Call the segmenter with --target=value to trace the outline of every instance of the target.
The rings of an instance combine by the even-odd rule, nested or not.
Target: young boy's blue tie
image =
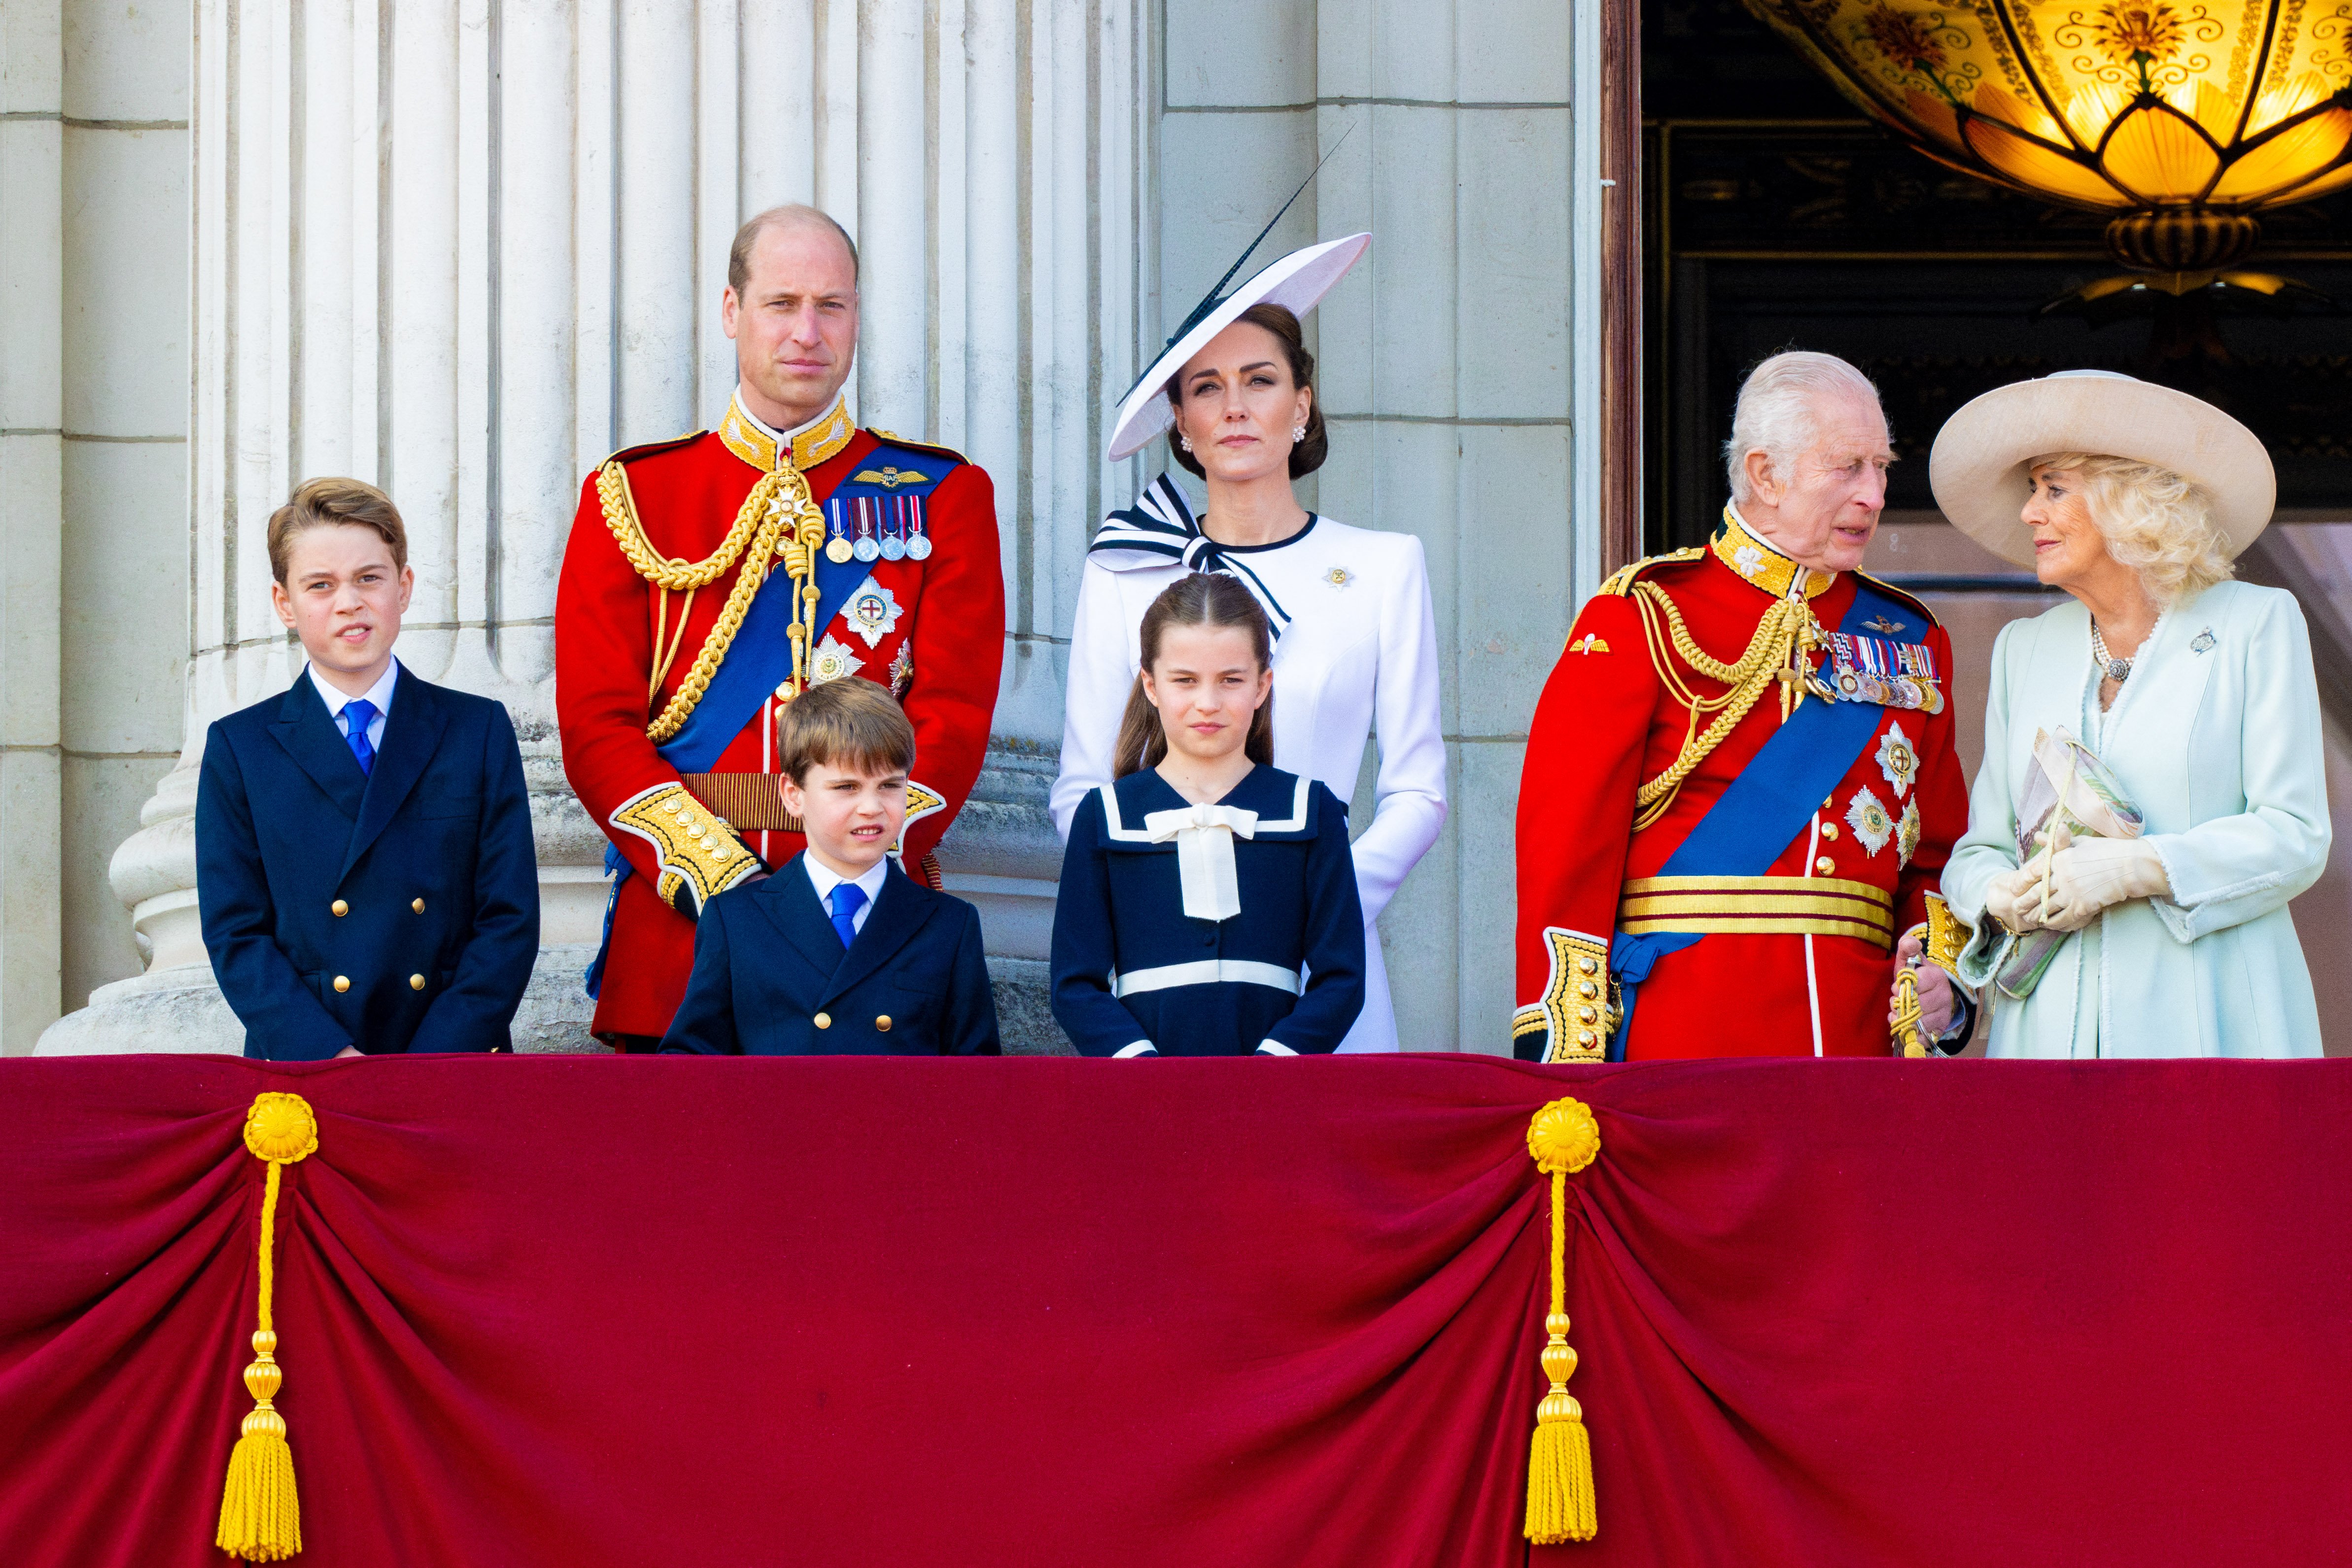
[[[346,742],[364,775],[372,773],[375,759],[375,752],[367,732],[376,716],[375,706],[364,699],[354,699],[345,704],[342,713],[347,728]]]
[[[854,881],[841,881],[832,891],[830,921],[845,949],[852,945],[856,935],[855,916],[866,900],[866,891]]]

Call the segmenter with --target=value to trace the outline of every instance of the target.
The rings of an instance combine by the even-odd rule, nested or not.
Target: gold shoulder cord
[[[1631,595],[1639,611],[1655,669],[1672,695],[1688,712],[1688,727],[1675,763],[1637,789],[1634,832],[1651,826],[1666,813],[1686,776],[1730,733],[1776,682],[1780,685],[1783,721],[1804,699],[1810,668],[1805,656],[1818,645],[1820,628],[1809,606],[1801,601],[1780,598],[1764,614],[1746,651],[1735,664],[1711,658],[1696,645],[1674,602],[1657,584],[1635,582]],[[1675,665],[1675,658],[1696,673],[1730,688],[1717,698],[1701,698],[1689,686]],[[1699,733],[1700,718],[1708,712],[1716,715],[1703,735]]]
[[[678,650],[675,637],[666,654],[659,645],[666,632],[667,594],[681,590],[689,595],[678,616],[677,637],[682,637],[692,593],[718,579],[740,559],[744,564],[719,616],[677,690],[646,731],[656,744],[675,737],[702,697],[766,577],[772,557],[780,558],[796,590],[790,632],[793,646],[793,695],[804,686],[810,616],[819,595],[812,581],[814,552],[823,544],[826,529],[803,477],[789,464],[764,476],[754,485],[717,551],[700,562],[662,556],[643,532],[622,463],[610,459],[598,470],[597,488],[605,521],[631,567],[661,593],[649,703]]]

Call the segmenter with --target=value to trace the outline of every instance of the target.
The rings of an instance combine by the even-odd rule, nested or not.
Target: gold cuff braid
[[[1938,894],[1925,894],[1926,928],[1923,943],[1926,959],[1958,980],[1959,960],[1974,935],[1974,928],[1954,915],[1948,901]]]
[[[761,863],[724,820],[715,816],[677,784],[662,784],[629,797],[611,815],[612,825],[653,845],[660,874],[656,891],[668,903],[682,884],[691,890],[698,913],[711,897],[756,875]]]
[[[1546,1063],[1601,1061],[1620,1016],[1610,1001],[1606,942],[1563,928],[1547,927],[1543,934],[1549,952],[1549,973],[1542,1000],[1517,1009],[1513,1021],[1513,1040],[1540,1035],[1545,1041],[1536,1058]]]

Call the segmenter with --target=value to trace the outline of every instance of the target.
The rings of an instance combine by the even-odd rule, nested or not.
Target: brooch
[[[1336,589],[1346,589],[1353,580],[1353,574],[1342,566],[1333,565],[1324,574],[1324,581]]]
[[[1918,768],[1917,757],[1900,724],[1893,722],[1882,738],[1875,756],[1885,777],[1899,800],[1905,797],[1911,786]]]
[[[845,644],[828,635],[808,661],[808,682],[812,687],[855,674],[864,665]]]
[[[1874,856],[1884,848],[1895,831],[1895,825],[1883,804],[1868,787],[1864,785],[1852,799],[1846,816],[1847,823],[1868,854]]]
[[[2190,644],[2191,651],[2200,655],[2210,650],[2217,646],[2218,640],[2210,626],[2201,631]]]
[[[850,599],[842,613],[851,630],[863,638],[870,648],[876,647],[895,629],[902,613],[890,588],[879,585],[870,576]]]

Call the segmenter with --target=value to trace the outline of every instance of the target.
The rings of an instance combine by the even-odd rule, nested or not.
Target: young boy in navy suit
[[[287,691],[215,722],[203,751],[196,818],[199,906],[206,948],[224,994],[247,1028],[246,1055],[270,1059],[508,1049],[509,1026],[538,955],[539,921],[535,851],[518,743],[503,704],[430,684],[397,664],[393,650],[414,585],[401,516],[382,491],[352,479],[307,480],[268,521],[273,605],[308,653],[310,666]]]
[[[697,926],[693,963],[685,997],[662,1044],[664,1052],[778,1055],[804,1054],[995,1055],[1001,1047],[976,909],[909,879],[889,855],[903,828],[916,736],[908,720],[886,689],[861,679],[842,679],[812,688],[783,708],[777,723],[779,783],[786,810],[804,824],[807,847],[771,876],[720,893],[706,904]]]

